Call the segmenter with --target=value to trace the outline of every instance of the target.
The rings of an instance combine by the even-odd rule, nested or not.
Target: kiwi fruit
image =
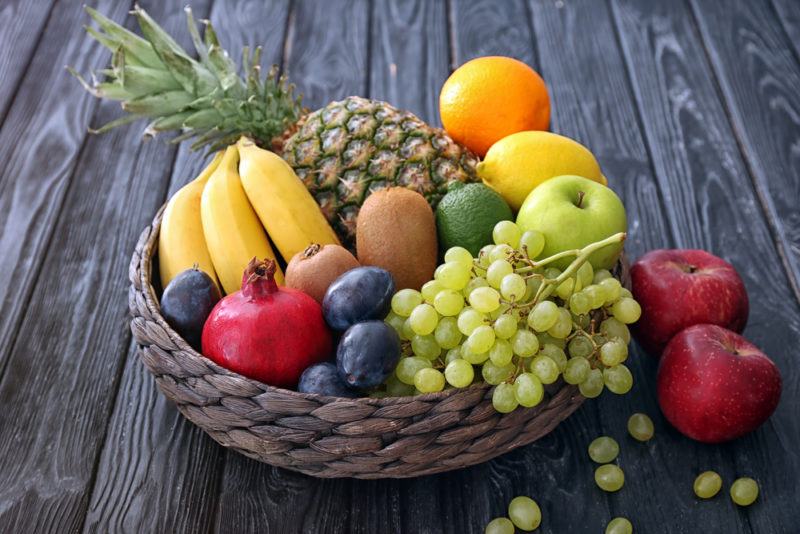
[[[380,267],[390,272],[394,279],[397,289],[410,288],[419,290],[424,283],[432,279],[437,263],[437,243],[435,219],[431,207],[421,194],[401,186],[377,191],[369,196],[359,211],[356,228],[356,246],[358,259],[361,264]]]
[[[322,245],[314,243],[308,246],[305,250],[294,255],[288,264],[285,273],[285,286],[302,291],[321,303],[330,284],[346,271],[360,266],[355,257],[346,249],[341,246],[333,244]]]

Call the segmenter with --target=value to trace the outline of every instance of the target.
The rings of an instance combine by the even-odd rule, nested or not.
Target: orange
[[[442,87],[439,104],[442,123],[448,134],[456,141],[467,147],[481,158],[495,142],[511,134],[523,131],[548,129],[550,116],[550,102],[546,86],[539,74],[526,64],[513,58],[498,56],[488,56],[474,59],[464,64],[454,71]]]

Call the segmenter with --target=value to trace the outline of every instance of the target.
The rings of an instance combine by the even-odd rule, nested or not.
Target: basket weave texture
[[[545,398],[536,408],[519,408],[508,414],[499,414],[491,405],[491,386],[484,384],[414,397],[342,399],[297,392],[273,387],[224,369],[195,351],[161,317],[156,291],[151,283],[152,262],[157,246],[163,207],[140,237],[130,263],[129,303],[132,333],[137,342],[141,359],[165,396],[176,403],[181,413],[222,445],[257,460],[318,477],[351,477],[367,479],[413,477],[447,471],[480,463],[545,436],[580,406],[584,399],[575,387],[560,381],[547,387]]]

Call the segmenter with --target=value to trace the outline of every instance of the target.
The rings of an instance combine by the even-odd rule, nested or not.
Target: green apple
[[[536,230],[545,236],[545,246],[538,258],[544,258],[566,250],[579,249],[617,233],[626,231],[627,224],[625,208],[616,194],[608,187],[580,176],[564,175],[547,180],[531,191],[520,208],[516,222],[523,231]],[[595,269],[611,269],[617,261],[622,250],[622,243],[614,243],[594,252],[588,259]],[[573,261],[575,257],[567,257],[551,264],[563,270]]]

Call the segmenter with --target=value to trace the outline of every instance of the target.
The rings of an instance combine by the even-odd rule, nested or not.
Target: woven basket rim
[[[171,340],[184,352],[196,358],[202,359],[205,364],[219,373],[237,378],[253,384],[263,391],[270,391],[303,399],[310,399],[326,403],[334,402],[341,403],[345,402],[376,406],[387,406],[419,400],[428,401],[443,401],[457,392],[462,392],[470,390],[485,390],[486,392],[494,386],[484,382],[473,384],[466,388],[452,388],[437,392],[410,396],[392,397],[359,397],[353,398],[329,396],[312,393],[305,393],[290,389],[276,387],[242,375],[223,367],[206,357],[191,346],[169,325],[160,312],[160,304],[151,281],[151,259],[146,255],[142,255],[140,261],[141,283],[148,311],[159,325],[167,332]],[[161,221],[166,206],[166,202],[158,211],[150,225],[151,231],[146,241],[152,251],[151,257],[158,253],[158,239]],[[561,389],[571,387],[564,382]]]

